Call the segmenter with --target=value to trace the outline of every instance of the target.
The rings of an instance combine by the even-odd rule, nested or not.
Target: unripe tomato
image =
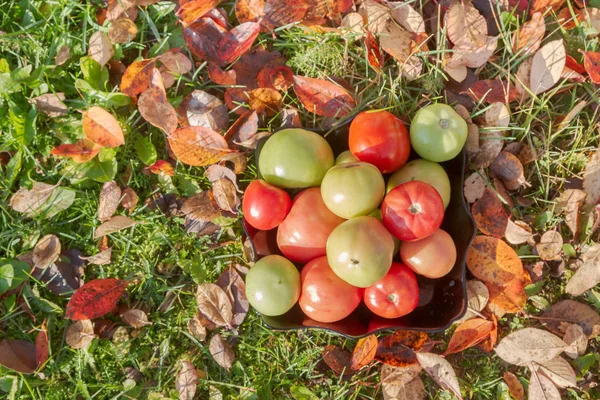
[[[338,155],[335,161],[335,165],[337,165],[349,163],[359,162],[360,160],[353,155],[350,151],[351,150],[346,150]]]
[[[442,229],[438,229],[431,235],[418,241],[401,243],[400,254],[402,261],[416,273],[429,278],[439,278],[449,273],[455,265],[457,256],[456,248],[452,237]]]
[[[315,259],[304,266],[301,272],[302,290],[299,300],[299,304],[304,313],[310,318],[316,321],[326,323],[338,321],[346,317],[352,313],[360,303],[363,293],[363,289],[351,285],[339,278],[331,269],[327,261],[327,257],[323,256]]]
[[[441,226],[444,215],[444,205],[441,197],[435,188],[428,184],[418,181],[411,181],[398,186],[389,192],[383,200],[381,208],[383,224],[392,234],[402,241],[412,241],[424,238],[432,234]]]
[[[269,230],[278,226],[286,217],[291,207],[291,198],[287,192],[272,185],[263,180],[255,180],[249,184],[243,196],[242,207],[244,217],[249,224],[255,228],[261,230]]]
[[[408,267],[401,263],[394,262],[389,271],[384,277],[371,286],[367,287],[364,294],[364,302],[371,311],[377,315],[389,319],[401,317],[411,312],[417,307],[419,300],[419,288],[415,274]]]
[[[397,170],[407,162],[410,154],[410,138],[407,129],[401,121],[388,111],[369,111],[358,114],[352,122],[349,129],[349,150],[361,161],[375,165],[383,173],[389,173]]]
[[[386,188],[386,194],[390,191],[401,184],[411,181],[421,181],[432,185],[438,192],[442,198],[445,209],[450,201],[451,191],[451,187],[449,178],[442,166],[434,162],[422,159],[417,159],[408,162],[399,170],[392,174],[388,181]]]

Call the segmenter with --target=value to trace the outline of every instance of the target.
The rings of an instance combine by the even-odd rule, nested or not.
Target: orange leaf
[[[475,202],[472,207],[472,214],[475,220],[477,226],[484,234],[499,238],[503,237],[505,233],[509,218],[509,216],[503,205],[503,204],[494,191],[489,188],[486,188],[482,197]]]
[[[398,330],[391,335],[383,337],[379,342],[376,354],[375,359],[389,365],[400,367],[417,363],[415,351],[420,349],[424,344],[428,338],[426,333],[414,331],[402,331]]]
[[[256,110],[258,114],[265,114],[268,116],[273,116],[279,112],[283,104],[282,95],[277,90],[269,88],[257,88],[259,89],[254,89],[248,92],[248,104],[252,110]]]
[[[124,144],[124,137],[123,132],[119,124],[112,114],[97,106],[93,106],[83,113],[83,130],[86,136],[89,140],[102,146],[114,148]]]
[[[475,318],[466,321],[459,325],[453,334],[448,345],[448,347],[444,355],[447,355],[457,353],[474,346],[486,339],[490,334],[494,327],[493,322],[480,318]]]
[[[600,52],[583,52],[580,50],[584,57],[584,67],[587,72],[589,76],[591,81],[595,84],[600,84]]]
[[[566,57],[565,67],[569,68],[574,71],[580,74],[582,74],[586,72],[585,67],[577,62],[573,57],[567,54]]]
[[[491,352],[494,348],[497,342],[498,332],[498,321],[496,316],[492,313],[490,317],[494,326],[488,337],[483,340],[479,345],[479,347],[483,352],[487,353]]]
[[[143,59],[145,60],[136,61],[129,65],[125,71],[121,80],[120,88],[121,92],[134,99],[149,87],[155,67],[155,59]]]
[[[260,24],[253,22],[247,22],[233,28],[233,29],[223,35],[218,44],[216,51],[216,55],[221,64],[229,64],[250,49],[250,48],[256,39],[260,31]]]
[[[513,37],[513,49],[515,53],[522,49],[526,49],[525,54],[531,54],[538,50],[546,31],[546,27],[543,15],[539,12],[534,12],[530,21],[526,22],[521,28],[517,36]]]
[[[527,297],[524,287],[523,281],[519,279],[515,279],[503,285],[487,284],[490,295],[489,306],[492,311],[494,307],[501,309],[505,312],[514,313],[523,310],[526,303]]]
[[[36,337],[35,347],[36,349],[36,363],[38,369],[48,360],[49,354],[49,349],[48,336],[46,324],[46,319],[42,324],[41,329],[38,333]]]
[[[211,10],[217,7],[217,5],[221,3],[222,0],[193,0],[187,2],[180,7],[176,14],[178,18],[182,21],[184,25],[191,25],[200,18],[202,17]]]
[[[517,376],[510,372],[506,371],[503,376],[505,381],[508,386],[510,395],[516,400],[525,400],[525,392],[523,386]]]
[[[383,65],[384,61],[383,53],[381,51],[378,43],[376,39],[370,31],[367,31],[364,42],[367,50],[367,58],[369,63],[375,70],[379,71]]]
[[[57,146],[50,151],[51,155],[71,157],[75,163],[83,163],[91,160],[97,155],[102,147],[99,145],[87,139],[82,139],[74,144],[65,144]]]
[[[311,78],[295,75],[294,78],[294,91],[300,101],[306,109],[318,115],[326,117],[342,117],[348,114],[352,108],[356,106],[353,96],[340,86],[326,80]]]
[[[376,335],[373,334],[359,340],[356,345],[353,352],[351,362],[351,369],[357,370],[370,363],[375,357],[377,351],[378,341]]]
[[[225,156],[233,152],[228,148],[227,143],[223,137],[213,130],[205,127],[196,126],[181,128],[172,133],[167,139],[172,151],[179,161],[185,164],[193,166],[201,166],[210,165],[218,162]]]
[[[151,172],[158,175],[158,174],[163,173],[170,176],[174,176],[175,175],[175,171],[172,165],[168,162],[164,160],[157,160],[155,163],[148,167]]]
[[[212,62],[208,62],[208,74],[210,79],[215,83],[221,85],[236,85],[236,74],[235,70],[231,70],[225,71],[219,67],[216,63]]]
[[[513,249],[503,241],[489,236],[477,236],[468,251],[466,260],[467,266],[473,275],[487,284],[488,288],[492,285],[501,287],[510,283],[514,280],[522,282],[523,276],[523,266],[519,257]]]
[[[264,88],[268,88],[278,90],[288,90],[293,83],[293,72],[290,67],[283,65],[279,65],[277,66],[267,66],[260,71],[257,77],[259,87]]]
[[[497,79],[493,79],[489,80],[481,80],[476,82],[467,90],[460,94],[467,94],[476,101],[483,99],[483,102],[489,104],[496,102],[509,103],[518,100],[519,95],[514,85],[509,85],[504,81]]]

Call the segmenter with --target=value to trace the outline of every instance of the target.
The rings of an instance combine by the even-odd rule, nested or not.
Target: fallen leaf
[[[237,80],[236,71],[232,69],[225,71],[221,69],[219,65],[213,62],[208,62],[208,74],[210,79],[215,83],[221,85],[235,85]],[[239,0],[236,4],[240,4]]]
[[[579,232],[580,214],[580,209],[583,205],[586,197],[586,193],[579,189],[567,189],[558,197],[556,205],[556,210],[564,214],[566,224],[572,233],[574,238],[577,238]]]
[[[543,14],[539,12],[534,12],[531,17],[531,19],[522,26],[516,36],[513,36],[512,44],[514,53],[516,53],[523,49],[522,55],[528,54],[536,52],[539,48],[546,31],[546,27]]]
[[[485,113],[484,117],[485,121],[485,125],[490,128],[494,128],[497,130],[503,130],[500,128],[508,128],[510,121],[510,113],[506,105],[502,102],[495,102],[497,103],[492,103]]]
[[[455,66],[447,63],[444,66],[444,71],[455,81],[459,83],[463,82],[467,78],[468,70],[466,66],[461,64]]]
[[[151,86],[140,95],[138,101],[138,109],[143,118],[148,122],[157,128],[162,129],[165,133],[170,134],[174,132],[177,128],[177,114],[175,109],[167,100],[164,87],[155,86]]]
[[[112,247],[110,247],[92,256],[85,257],[81,256],[79,257],[83,260],[87,260],[86,261],[92,264],[99,265],[106,265],[111,263],[112,251]]]
[[[529,393],[528,400],[560,400],[561,396],[558,390],[550,380],[543,375],[539,374],[532,368],[529,386]]]
[[[509,103],[518,99],[519,95],[514,86],[507,83],[499,79],[490,79],[486,80],[480,80],[476,82],[467,90],[461,93],[467,94],[475,101],[481,101],[489,104],[499,102]]]
[[[185,164],[192,166],[203,166],[213,164],[218,162],[226,155],[232,153],[223,137],[213,130],[209,128],[198,126],[191,126],[178,129],[167,138],[171,149],[178,160]]]
[[[509,218],[509,216],[502,203],[494,191],[489,188],[486,188],[482,197],[475,202],[471,209],[472,214],[477,226],[480,231],[487,235],[499,238],[503,237],[506,231]]]
[[[3,339],[0,343],[0,365],[15,371],[25,374],[32,374],[37,368],[35,344],[24,340],[13,340]]]
[[[220,366],[224,368],[229,371],[233,364],[235,357],[235,355],[230,345],[224,340],[220,334],[215,334],[211,339],[209,345],[209,350],[211,355],[217,363]]]
[[[191,1],[182,2],[178,11],[177,9],[176,15],[181,21],[185,25],[191,25],[206,14],[212,9],[216,8],[223,0],[189,0]]]
[[[477,316],[484,310],[489,300],[489,291],[486,285],[482,282],[476,279],[467,280],[466,286],[467,294],[467,310],[464,316],[455,323],[461,323]]]
[[[200,321],[199,317],[195,315],[192,319],[188,320],[187,324],[188,332],[194,337],[200,341],[204,341],[206,338],[206,334],[207,332],[205,327]]]
[[[600,52],[590,52],[592,51],[585,52],[579,51],[583,54],[584,60],[584,67],[589,76],[591,81],[595,84],[600,84]]]
[[[360,14],[355,12],[352,12],[345,15],[342,20],[340,27],[341,28],[356,34],[362,35],[363,33],[364,22],[365,22],[363,18]]]
[[[52,118],[53,118],[68,114],[68,107],[64,103],[65,97],[64,93],[48,93],[33,98],[29,100],[29,103],[34,104],[36,110],[42,112]]]
[[[454,332],[448,344],[448,347],[444,354],[446,356],[450,354],[454,354],[476,345],[487,338],[490,334],[494,327],[494,324],[490,321],[480,318],[475,318],[464,322],[459,325]]]
[[[112,311],[116,306],[129,282],[111,278],[106,279],[98,279],[87,282],[75,292],[69,301],[66,307],[66,317],[73,320],[93,319],[98,318]]]
[[[92,321],[88,319],[74,321],[67,329],[65,335],[65,340],[68,345],[75,349],[79,349],[87,347],[91,343],[95,336],[94,331],[94,325]]]
[[[391,22],[385,30],[379,35],[381,49],[390,55],[400,63],[406,62],[412,53],[413,37],[411,33],[404,31],[395,24]]]
[[[138,32],[136,24],[128,18],[123,17],[116,20],[112,21],[108,32],[108,36],[113,43],[119,43],[121,44],[130,42],[134,39]]]
[[[403,27],[409,31],[417,34],[426,33],[425,26],[423,18],[409,3],[404,3],[398,2],[396,3],[389,3],[391,10],[391,15],[393,19]]]
[[[527,183],[525,180],[523,166],[520,160],[513,154],[503,151],[496,158],[490,165],[490,169],[497,177],[501,179],[503,183],[508,190],[516,190]]]
[[[61,244],[59,239],[56,235],[48,234],[41,238],[37,243],[33,251],[33,259],[34,267],[41,269],[45,269],[50,265],[57,261],[61,251]]]
[[[420,352],[416,354],[418,361],[425,371],[442,389],[450,391],[455,396],[459,399],[462,399],[459,383],[454,370],[449,362],[439,355],[431,353],[422,353]]]
[[[381,3],[374,0],[364,0],[361,5],[358,12],[362,17],[365,22],[365,27],[374,34],[379,34],[385,31],[388,24],[391,18],[391,10],[387,4]]]
[[[135,20],[138,14],[137,0],[108,0],[108,4],[106,18],[108,20],[115,20],[123,16],[132,19],[130,20]]]
[[[54,147],[51,151],[50,154],[58,156],[64,156],[69,157],[76,163],[84,163],[93,159],[99,152],[104,147],[87,139],[82,139],[73,144],[65,144]]]
[[[115,213],[118,207],[121,197],[122,192],[121,189],[115,181],[111,181],[103,184],[102,188],[100,192],[99,200],[98,213],[98,219],[101,221],[105,221],[111,218]]]
[[[329,81],[295,75],[294,78],[294,91],[300,101],[307,110],[321,116],[328,117],[342,117],[348,114],[356,105],[354,98],[343,88]]]
[[[235,269],[235,268],[230,265],[223,271],[215,283],[223,289],[228,296],[233,306],[233,316],[230,324],[234,327],[241,325],[246,317],[249,307],[249,302],[245,293],[245,284],[243,280]]]
[[[522,101],[530,96],[531,88],[530,78],[532,65],[533,65],[533,58],[528,58],[519,65],[516,75],[515,73],[515,87]]]
[[[231,63],[233,61],[249,50],[256,39],[260,31],[260,24],[253,22],[245,22],[235,27],[231,30],[223,35],[217,46],[216,55],[221,64],[222,65]]]
[[[35,345],[36,363],[36,368],[38,371],[42,369],[49,357],[49,343],[47,330],[46,323],[45,319],[36,337]]]
[[[337,346],[333,345],[327,345],[325,349],[323,350],[322,355],[325,362],[333,371],[337,375],[350,375],[354,373],[351,367],[351,355],[348,351],[344,350]]]
[[[281,128],[301,128],[303,127],[298,110],[292,107],[282,109],[280,114],[281,118]]]
[[[351,368],[355,370],[359,370],[364,366],[369,364],[375,357],[378,345],[377,335],[372,334],[364,338],[359,339],[353,351],[351,361]]]
[[[514,332],[503,338],[495,349],[496,353],[500,358],[509,363],[514,365],[525,366],[533,362],[540,363],[540,364],[551,360],[560,354],[568,347],[558,336],[540,329],[534,328],[525,328]]]
[[[574,324],[570,324],[567,328],[563,337],[563,340],[569,347],[565,352],[566,355],[573,359],[575,359],[580,356],[584,355],[587,349],[588,343],[588,339],[583,329],[580,325]]]
[[[248,110],[235,121],[227,131],[224,138],[229,144],[241,143],[249,140],[257,134],[259,120],[257,112],[254,110]]]
[[[121,205],[131,213],[136,207],[138,203],[139,199],[138,195],[137,194],[132,188],[128,187],[127,187],[122,191]]]
[[[504,135],[498,131],[482,131],[480,135],[480,140],[479,149],[472,159],[473,164],[478,168],[484,168],[489,166],[498,156],[502,151],[504,144]]]
[[[580,112],[584,110],[588,106],[589,102],[586,100],[581,100],[572,108],[558,124],[558,131],[561,131],[567,128]]]
[[[147,325],[152,325],[152,322],[149,321],[147,315],[144,311],[137,309],[129,309],[120,315],[121,319],[126,323],[137,329],[141,328]]]
[[[182,113],[190,126],[199,126],[211,129],[217,132],[226,131],[229,124],[229,118],[227,108],[220,99],[202,90],[195,90],[186,96],[178,110]]]
[[[417,399],[420,392],[413,382],[415,380],[421,380],[418,376],[422,369],[419,363],[414,364],[402,367],[394,367],[386,364],[382,365],[380,377],[384,399],[404,399],[408,400]]]
[[[232,67],[236,74],[236,81],[237,85],[245,86],[246,91],[247,90],[258,88],[258,81],[257,77],[261,70],[267,66],[285,65],[286,59],[281,53],[274,51],[272,52],[266,51],[264,47],[260,46],[252,49],[240,57],[240,58]]]
[[[97,227],[94,233],[94,238],[97,239],[102,237],[119,231],[128,228],[137,224],[137,222],[128,217],[120,215],[118,215],[111,218]]]
[[[231,323],[233,318],[233,308],[231,300],[223,289],[216,284],[208,283],[204,283],[199,285],[196,293],[196,297],[199,311],[208,319],[218,326],[231,327]]]
[[[559,232],[555,231],[546,231],[542,236],[539,242],[536,247],[536,250],[541,259],[546,261],[557,260],[561,258],[563,242],[562,236]]]
[[[62,45],[58,50],[54,59],[55,61],[55,66],[60,66],[66,63],[66,62],[70,57],[70,49],[68,45]]]
[[[577,387],[577,378],[574,370],[564,358],[558,356],[558,357],[540,364],[534,363],[533,365],[535,369],[553,382],[558,387],[560,388]]]
[[[391,335],[385,336],[381,338],[378,344],[375,359],[385,364],[400,367],[417,363],[415,352],[421,348],[428,338],[426,333],[414,331],[405,331],[397,330]]]
[[[539,94],[553,87],[559,80],[565,66],[566,58],[566,51],[562,39],[558,39],[547,43],[538,50],[534,55],[531,69],[530,80],[531,89],[534,94]]]
[[[581,258],[583,262],[567,283],[565,290],[565,292],[573,296],[579,296],[588,290],[595,287],[600,281],[600,245],[596,244],[588,249]]]
[[[504,380],[508,387],[510,395],[516,400],[525,400],[525,392],[523,386],[517,376],[510,372],[506,371],[503,376]]]
[[[194,56],[200,59],[214,62],[219,65],[223,64],[221,60],[220,61],[215,53],[220,41],[227,30],[221,26],[214,20],[211,18],[203,17],[192,26],[194,27],[184,26],[182,30],[183,35],[188,48]]]
[[[490,293],[490,298],[488,308],[494,313],[500,317],[506,313],[516,313],[521,311],[524,309],[527,299],[527,295],[524,289],[524,282],[517,278],[502,285],[488,284],[488,288]]]
[[[109,37],[104,33],[100,31],[96,31],[91,35],[89,40],[88,55],[94,60],[99,63],[102,68],[105,65],[112,59],[114,55],[114,51],[113,46]]]
[[[571,300],[562,300],[551,306],[540,318],[550,330],[560,335],[564,335],[570,324],[576,324],[582,327],[585,333],[590,339],[600,335],[600,315],[590,307],[588,305]]]
[[[136,61],[129,65],[122,76],[120,87],[121,92],[134,99],[140,94],[150,87],[151,80],[155,69],[155,59],[145,59]]]
[[[65,257],[61,257],[58,261],[43,270],[35,269],[31,274],[45,284],[47,289],[58,296],[69,294],[83,285],[82,275],[84,270],[82,269],[83,261],[79,259],[79,254],[71,254],[67,253]]]
[[[207,168],[205,172],[205,176],[212,184],[220,179],[225,178],[229,180],[234,184],[237,191],[239,191],[239,188],[237,184],[237,178],[235,172],[231,170],[231,169],[221,165],[212,165]]]
[[[172,165],[168,161],[164,160],[157,160],[155,163],[148,167],[149,170],[153,173],[158,175],[163,174],[170,176],[175,176],[175,171]]]
[[[498,43],[498,37],[490,36],[487,39],[481,47],[478,47],[473,44],[471,45],[466,44],[462,45],[458,45],[454,47],[451,59],[447,63],[448,67],[455,68],[461,65],[472,68],[478,68],[486,64],[497,49]]]
[[[600,150],[596,150],[585,167],[583,174],[583,188],[586,194],[586,200],[587,204],[595,205],[600,202]]]
[[[370,66],[377,71],[381,69],[385,61],[384,56],[382,52],[376,39],[371,32],[367,31],[365,36],[364,43],[366,48],[367,54],[367,60]]]
[[[418,400],[426,398],[426,394],[425,387],[420,377],[418,376],[408,382],[403,384],[396,384],[388,380],[384,382],[382,376],[382,391],[384,400]],[[384,366],[384,368],[389,366]]]
[[[531,228],[528,224],[522,221],[518,221],[514,222],[512,220],[508,220],[505,233],[504,235],[508,243],[515,245],[517,245],[530,242],[533,238],[533,234]]]
[[[211,191],[203,191],[185,200],[180,211],[186,216],[186,220],[188,220],[196,225],[198,229],[206,226],[210,226],[210,221],[222,215],[215,201]]]
[[[88,140],[89,140],[102,146],[113,148],[122,145],[125,141],[122,129],[117,121],[112,114],[97,106],[93,106],[83,113],[83,130]]]
[[[470,2],[453,2],[449,8],[445,15],[445,24],[447,31],[448,38],[457,46],[469,46],[482,47],[485,43],[488,36],[488,32],[486,20]]]
[[[553,8],[557,8],[562,5],[566,1],[564,0],[534,0],[530,2],[531,4],[531,11],[533,12],[542,11],[546,11],[549,9]]]
[[[27,189],[26,187],[21,187],[18,191],[14,193],[10,200],[10,205],[13,210],[24,214],[27,216],[32,216],[38,214],[44,207],[45,202],[49,199],[57,187],[57,186],[47,184],[39,182],[34,182],[31,189]]]
[[[258,73],[257,78],[259,87],[264,88],[268,88],[276,90],[286,91],[293,85],[293,71],[290,67],[283,65],[277,65],[275,66],[266,66]]]
[[[521,281],[523,277],[523,266],[521,261],[516,253],[511,247],[501,240],[487,236],[477,236],[468,251],[466,260],[467,266],[473,275],[485,283],[498,286],[506,285],[513,280]]]
[[[195,368],[190,362],[186,361],[182,361],[182,367],[178,374],[175,386],[179,394],[179,399],[184,400],[191,400],[193,399],[197,389],[197,383],[199,378],[198,373]]]
[[[464,195],[469,203],[473,203],[479,199],[484,195],[486,189],[486,185],[485,181],[482,176],[482,172],[476,171],[470,175],[465,179],[464,186]]]
[[[270,116],[276,115],[283,106],[283,97],[277,90],[268,88],[257,88],[248,92],[248,102],[250,109],[257,111],[258,114]]]

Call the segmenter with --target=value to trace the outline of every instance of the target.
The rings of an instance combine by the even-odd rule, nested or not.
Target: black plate
[[[476,233],[476,226],[463,196],[464,176],[466,155],[464,150],[457,157],[449,161],[441,163],[449,177],[451,185],[451,200],[446,210],[442,228],[450,234],[454,240],[457,250],[457,261],[450,273],[439,279],[430,279],[418,276],[420,291],[419,306],[411,313],[398,319],[383,319],[372,314],[363,303],[348,317],[335,323],[320,323],[305,316],[297,304],[287,313],[276,317],[262,316],[263,321],[269,328],[277,330],[293,330],[310,328],[327,330],[351,338],[358,338],[386,329],[401,329],[433,332],[445,330],[466,312],[466,253]],[[244,222],[244,230],[252,246],[252,262],[270,254],[280,254],[276,242],[276,229],[269,231],[257,231]],[[326,138],[332,147],[336,155],[347,149],[347,128],[341,128],[328,134]],[[259,144],[256,154],[256,161],[264,142]],[[411,159],[419,158],[415,154],[411,154]]]

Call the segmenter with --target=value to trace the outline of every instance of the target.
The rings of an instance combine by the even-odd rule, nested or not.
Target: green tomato
[[[292,262],[281,256],[277,255],[270,255],[261,259],[251,268],[246,277],[246,295],[250,304],[260,313],[269,316],[276,316],[284,314],[291,309],[298,300],[301,292],[301,281],[299,272]]]
[[[388,193],[394,188],[404,183],[415,180],[427,183],[434,187],[438,192],[442,198],[444,205],[446,209],[450,201],[451,191],[450,181],[448,176],[442,166],[434,162],[422,159],[418,159],[409,162],[391,176],[388,181],[386,188],[386,193]]]
[[[283,188],[306,188],[320,185],[325,173],[334,165],[334,157],[331,147],[324,138],[316,133],[302,129],[283,129],[272,135],[266,142],[262,148],[259,156],[258,165],[262,178],[270,184]]]
[[[357,157],[352,154],[350,150],[346,150],[338,155],[335,161],[335,165],[358,162],[360,161]]]
[[[367,216],[361,216],[346,221],[334,229],[327,241],[326,250],[328,262],[333,271],[342,279],[351,285],[364,288],[373,284],[385,276],[391,267],[394,248],[394,243],[391,235],[380,221],[375,218]]]
[[[394,236],[392,234],[392,238],[394,243],[394,248],[393,255],[394,257],[399,254],[400,246],[400,240]],[[382,222],[382,217],[381,210],[382,209],[378,208],[372,212],[367,215],[375,218],[381,222]]]
[[[433,104],[423,108],[417,112],[410,126],[410,134],[411,144],[414,150],[423,158],[431,161],[440,162],[451,160],[459,154],[466,141],[468,133],[468,129],[467,124],[464,119],[449,106],[445,104]]]
[[[329,210],[340,217],[347,219],[354,217],[368,214],[378,207],[382,200],[385,193],[385,182],[379,170],[371,164],[360,162],[355,163],[348,163],[335,166],[326,173],[321,185],[321,192],[323,200]]]

